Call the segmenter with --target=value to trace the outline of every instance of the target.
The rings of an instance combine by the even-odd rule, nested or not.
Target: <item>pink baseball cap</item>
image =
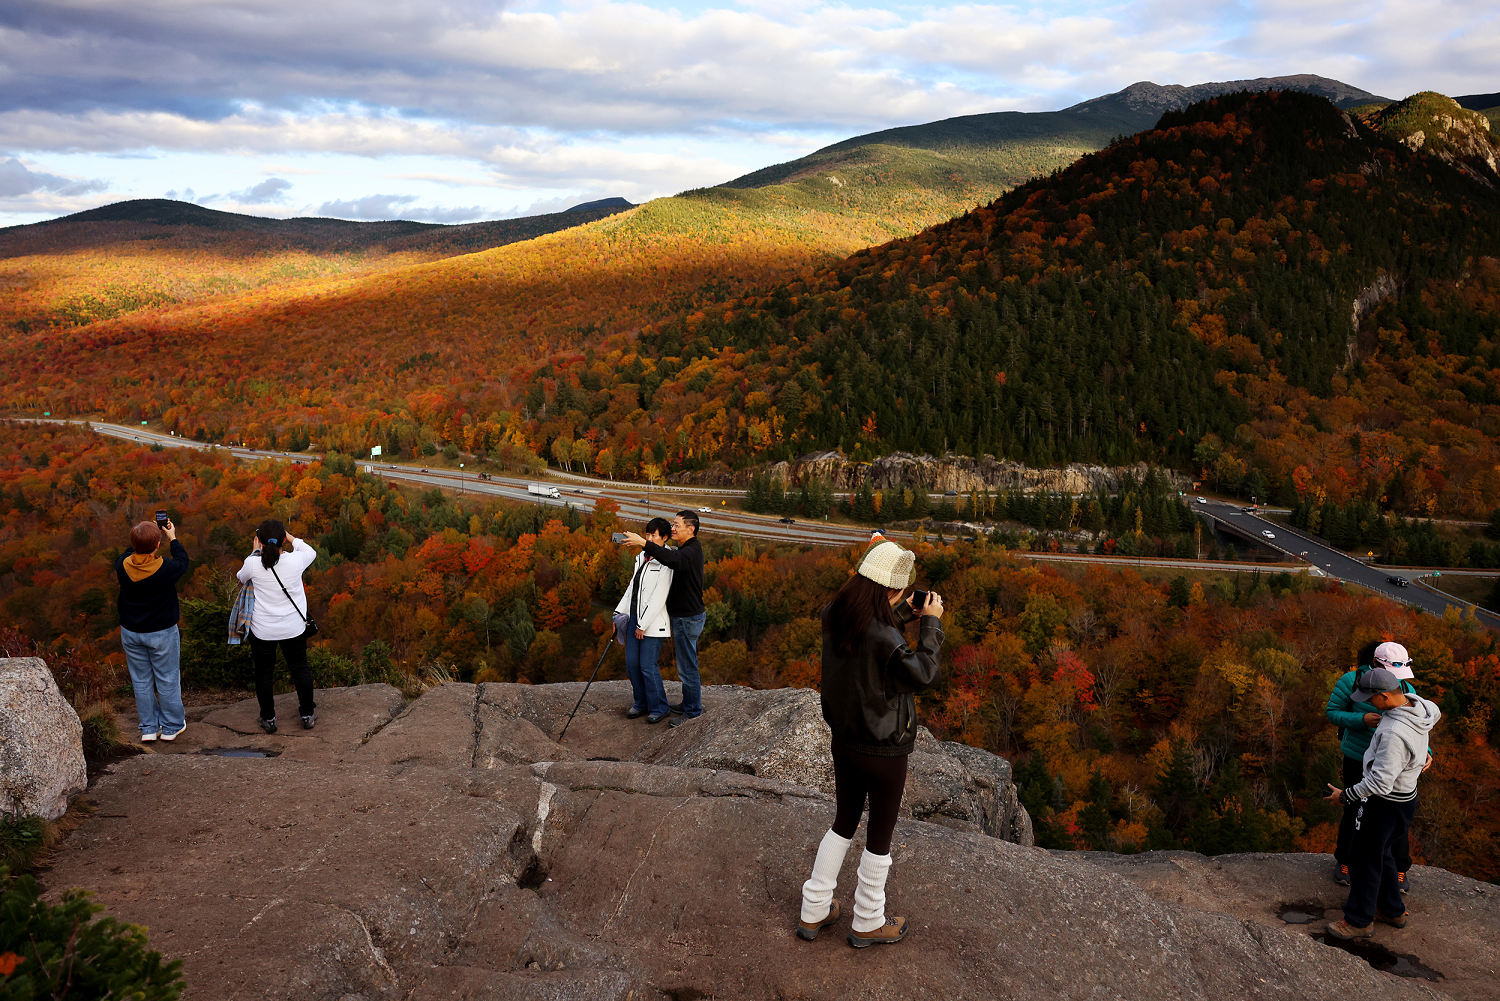
[[[1403,645],[1393,642],[1385,642],[1376,647],[1373,656],[1373,667],[1388,669],[1397,679],[1408,680],[1414,677],[1411,660],[1408,651]]]

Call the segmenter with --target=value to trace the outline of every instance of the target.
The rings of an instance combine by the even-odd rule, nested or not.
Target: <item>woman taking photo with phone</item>
[[[272,681],[276,651],[280,646],[297,692],[302,729],[312,729],[315,723],[315,706],[311,673],[307,664],[308,606],[301,573],[312,564],[317,554],[307,542],[291,536],[280,521],[268,518],[256,529],[252,541],[253,551],[236,575],[239,582],[254,585],[254,605],[250,620],[250,639],[260,717],[258,723],[266,733],[276,733],[277,724]]]
[[[920,608],[904,596],[914,576],[915,556],[892,541],[876,541],[822,614],[822,712],[832,732],[832,753],[836,790],[836,817],[818,847],[811,877],[804,883],[801,914],[796,934],[809,941],[841,915],[833,896],[839,872],[868,800],[869,816],[865,849],[859,863],[849,944],[857,948],[899,942],[906,933],[905,917],[886,918],[884,889],[891,864],[890,847],[916,733],[914,693],[932,687],[938,679],[944,605],[939,594],[922,592]],[[908,647],[901,626],[920,617],[918,647]]]

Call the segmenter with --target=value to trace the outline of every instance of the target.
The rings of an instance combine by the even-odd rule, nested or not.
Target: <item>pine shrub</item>
[[[128,998],[134,1001],[177,1001],[184,989],[180,960],[164,962],[160,954],[147,948],[144,930],[109,917],[95,918],[100,909],[82,890],[69,890],[57,906],[42,900],[38,883],[30,876],[8,877],[0,868],[0,944],[0,1001],[62,1001],[66,999]]]

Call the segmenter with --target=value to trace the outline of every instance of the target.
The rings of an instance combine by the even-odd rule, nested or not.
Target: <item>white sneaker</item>
[[[173,732],[162,731],[160,734],[160,739],[169,743],[186,730],[188,724],[184,723],[180,728]]]
[[[145,732],[143,731],[140,736],[140,741],[144,743],[157,741],[159,733],[155,732]]]

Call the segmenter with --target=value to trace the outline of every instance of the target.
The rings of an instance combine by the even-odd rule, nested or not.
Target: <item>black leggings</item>
[[[846,749],[834,742],[832,750],[836,789],[836,815],[832,828],[835,834],[846,839],[854,837],[868,797],[869,809],[866,850],[875,855],[889,855],[892,838],[904,790],[908,759],[907,755],[882,756],[865,754]]]
[[[273,676],[276,648],[280,645],[298,696],[300,716],[314,716],[315,706],[311,673],[307,663],[307,638],[303,636],[280,640],[262,640],[251,632],[250,639],[256,690],[260,714],[263,719],[273,719],[276,715],[273,686]]]

